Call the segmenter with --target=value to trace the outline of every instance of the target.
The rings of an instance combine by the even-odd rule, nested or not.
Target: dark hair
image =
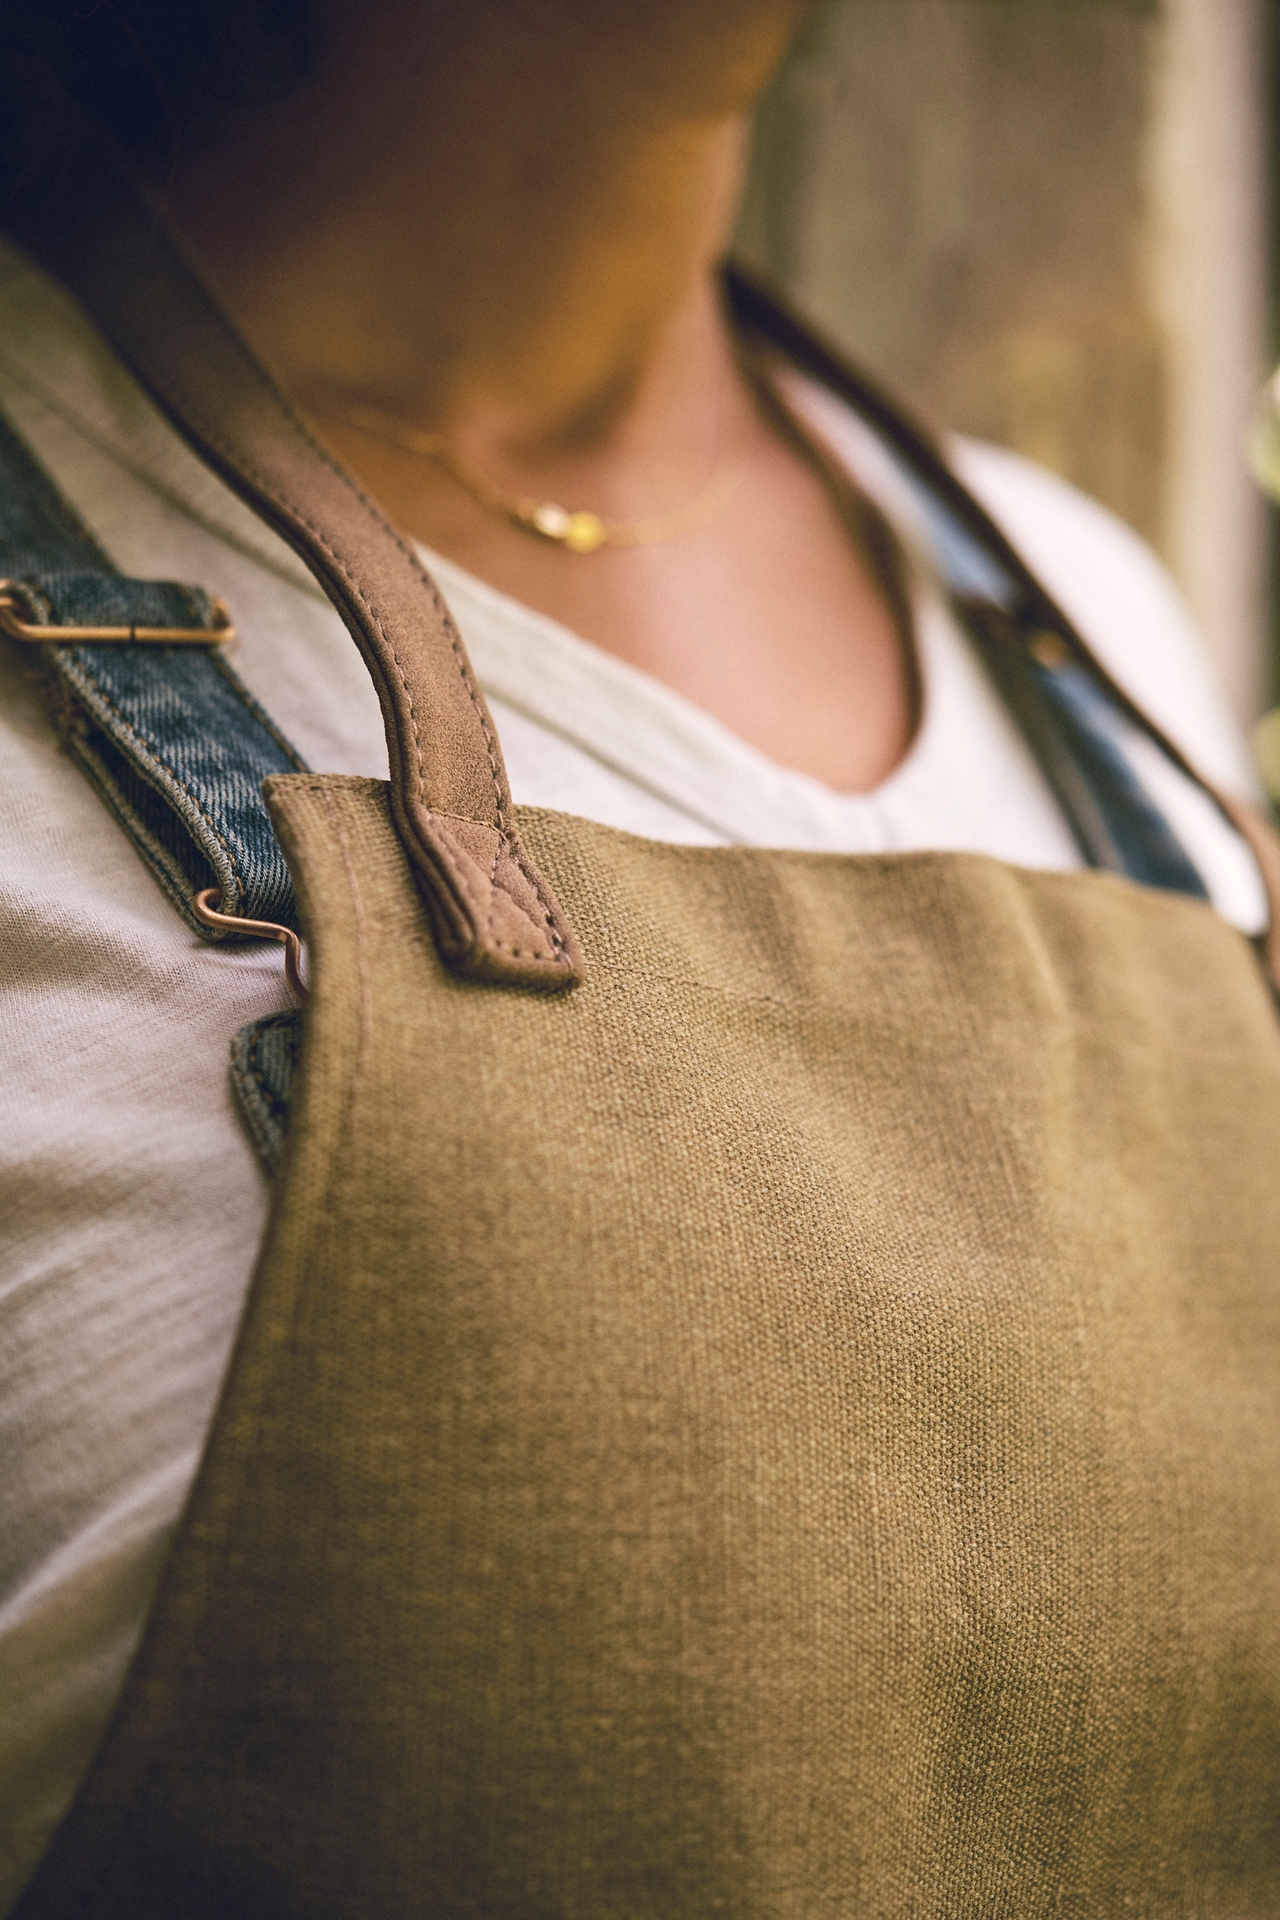
[[[61,104],[103,123],[126,150],[145,163],[162,160],[178,135],[223,109],[269,101],[290,92],[308,70],[312,50],[307,0],[0,0],[0,57],[55,113]]]

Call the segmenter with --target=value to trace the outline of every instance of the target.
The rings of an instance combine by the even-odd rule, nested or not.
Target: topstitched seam
[[[245,1071],[256,1087],[262,1105],[272,1119],[278,1122],[287,1119],[290,1111],[289,1104],[280,1098],[271,1085],[261,1064],[261,1043],[265,1036],[256,1036],[245,1058]]]
[[[520,856],[522,849],[500,837],[488,877],[491,901],[500,884],[496,877],[503,850],[513,854],[520,869],[528,878],[528,870]],[[485,937],[490,949],[497,951],[508,951],[516,958],[523,957],[523,950],[495,938],[493,932],[497,908],[491,904],[485,927]],[[549,933],[553,950],[552,957],[558,961],[564,958],[563,945],[556,932],[535,880],[535,890],[544,909],[543,919]],[[519,907],[509,889],[502,887],[502,891]],[[540,959],[546,957],[540,950],[534,950],[532,957]]]
[[[489,895],[489,910],[484,930],[484,936],[487,944],[492,948],[499,945],[494,936],[494,924],[496,917],[496,895],[497,885],[496,878],[498,866],[502,851],[502,842],[500,838],[495,847],[493,859],[488,875]]]
[[[489,876],[490,888],[500,888],[533,925],[533,917],[516,899],[511,891],[495,878],[503,850],[509,854],[533,887],[542,911],[543,922],[555,953],[570,966],[565,943],[555,924],[549,901],[549,896],[536,865],[529,863],[517,835],[513,832],[500,840]],[[491,933],[494,914],[491,910],[485,933]],[[435,819],[441,821],[448,818],[437,810],[431,810]],[[492,942],[495,948],[502,949],[504,943]],[[517,954],[520,950],[507,948]]]
[[[100,683],[81,663],[76,662],[86,680],[118,723],[124,739],[153,760],[191,801],[226,853],[229,867],[241,900],[246,896],[247,888],[234,851],[199,797],[163,756],[160,750],[135,729]],[[65,684],[75,687],[77,683],[68,670],[70,662],[63,665]],[[92,708],[86,708],[89,717],[93,719]]]
[[[311,517],[295,504],[290,495],[264,475],[258,463],[241,458],[193,412],[192,416],[205,440],[230,464],[241,470],[270,498],[287,511],[309,533],[340,574],[367,614],[395,667],[404,688],[412,729],[418,776],[418,797],[429,813],[433,811],[426,798],[423,753],[411,688],[401,659],[383,621],[348,566]],[[295,429],[389,535],[400,552],[408,558],[420,583],[427,587],[447,633],[484,740],[493,782],[498,829],[509,837],[492,738],[456,632],[430,577],[412,552],[354,484],[300,425]],[[517,865],[533,886],[539,899],[550,938],[558,954],[564,950],[540,876],[526,865],[517,844],[512,849]],[[494,943],[496,949],[516,952],[504,943]]]
[[[171,257],[172,275],[186,295],[207,318],[222,349],[237,359],[251,386],[261,394],[289,432],[321,462],[407,560],[419,584],[425,587],[448,639],[474,715],[479,724],[493,787],[496,824],[509,834],[508,805],[500,772],[500,751],[459,636],[434,581],[419,558],[358,484],[316,439],[302,417],[264,372],[243,340],[216,305],[208,291],[175,248]],[[423,745],[408,677],[391,636],[347,565],[318,528],[278,484],[266,482],[257,459],[245,463],[233,455],[223,436],[209,431],[200,406],[191,414],[205,440],[234,469],[242,472],[311,534],[366,612],[400,678],[407,704],[417,765],[419,800],[426,805]],[[541,876],[530,869],[517,842],[513,850],[518,867],[534,887],[555,949],[564,948]],[[179,376],[169,390],[183,395],[185,387]]]
[[[200,281],[187,271],[179,256],[175,263],[188,290],[205,310],[223,341],[230,343],[251,380],[278,411],[286,426],[333,474],[407,560],[420,583],[426,587],[447,634],[484,741],[494,789],[495,811],[499,825],[506,826],[506,813],[493,738],[457,632],[432,579],[418,557],[357,483],[313,436],[303,419],[264,373],[237,332],[228,323]],[[268,494],[306,526],[355,591],[397,667],[408,698],[418,760],[420,798],[426,799],[421,741],[404,670],[391,638],[338,554],[281,489],[265,483],[260,469],[234,459],[225,441],[202,425],[201,430],[208,442],[258,482]],[[203,409],[190,417],[203,420]]]
[[[543,919],[550,939],[558,957],[567,965],[571,965],[564,940],[556,926],[550,896],[539,870],[534,863],[526,864],[522,845],[513,834],[511,843],[520,869],[531,882],[543,911]]]
[[[478,914],[483,912],[485,904],[476,893],[474,879],[475,863],[453,846],[450,834],[440,823],[441,816],[435,813],[433,841],[438,851],[458,876],[464,892]],[[527,957],[541,959],[548,957],[541,949],[526,950],[494,938],[492,932],[494,914],[491,908],[484,935],[491,951],[510,953],[516,959]],[[566,964],[559,942],[554,942],[551,958],[558,964]],[[496,873],[497,858],[493,869]],[[494,884],[490,875],[491,889]],[[530,918],[529,926],[535,925]],[[520,902],[514,902],[518,909]]]
[[[357,1086],[363,1071],[372,1021],[372,1011],[368,959],[367,931],[361,895],[340,813],[327,786],[320,784],[318,788],[329,825],[337,841],[352,904],[356,937],[356,970],[360,988],[360,1020],[356,1054],[346,1092],[344,1121],[337,1138],[348,1137],[350,1113],[355,1101]]]

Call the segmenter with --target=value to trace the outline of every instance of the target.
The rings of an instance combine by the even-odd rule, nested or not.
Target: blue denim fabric
[[[1050,784],[1087,862],[1154,888],[1208,899],[1207,887],[1165,817],[1145,788],[1125,749],[1133,729],[1106,688],[1074,657],[1055,667],[1042,666],[1028,650],[1027,641],[1046,626],[1043,611],[1026,603],[1023,587],[950,505],[886,443],[923,511],[942,578]]]
[[[231,668],[219,648],[117,644],[35,644],[70,751],[123,826],[181,914],[204,939],[226,938],[203,927],[191,913],[191,896],[206,885],[220,888],[224,912],[295,926],[294,890],[260,791],[267,774],[307,769]],[[45,623],[158,626],[209,630],[213,624],[209,598],[199,587],[121,577],[10,427],[0,418],[0,576],[24,583]]]
[[[231,1045],[231,1068],[233,1087],[250,1137],[269,1174],[274,1174],[284,1151],[295,1077],[303,1036],[303,1010],[292,1009],[251,1022],[236,1033]]]
[[[1051,669],[1032,661],[1030,669],[1048,707],[1054,714],[1064,745],[1099,811],[1115,851],[1114,869],[1150,887],[1208,899],[1208,889],[1164,817],[1143,788],[1124,750],[1128,728],[1105,692],[1083,666],[1071,662]]]

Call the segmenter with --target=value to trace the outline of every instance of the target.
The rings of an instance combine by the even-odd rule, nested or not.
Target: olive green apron
[[[308,931],[313,986],[294,1114],[266,1241],[207,1454],[126,1693],[88,1781],[18,1911],[21,1918],[337,1920],[803,1920],[969,1916],[1258,1920],[1280,1914],[1280,1030],[1254,950],[1204,905],[1098,873],[1042,874],[967,855],[832,856],[654,844],[562,815],[508,807],[497,746],[447,621],[395,690],[397,564],[368,529],[369,551],[316,564],[372,660],[392,726],[392,782],[293,774],[267,783]],[[194,439],[284,529],[328,510],[295,443],[259,441],[245,376],[208,350],[153,378]],[[173,399],[178,378],[238,394],[214,429],[197,398]]]

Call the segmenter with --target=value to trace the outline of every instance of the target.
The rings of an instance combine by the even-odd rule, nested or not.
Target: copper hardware
[[[1026,643],[1028,651],[1038,664],[1050,671],[1059,671],[1073,663],[1074,658],[1072,650],[1063,636],[1050,629],[1044,628],[1033,631]]]
[[[300,1004],[305,1004],[308,997],[308,988],[301,975],[301,941],[293,930],[282,925],[223,914],[216,909],[221,900],[220,889],[210,886],[196,893],[192,901],[192,908],[197,919],[204,925],[221,931],[276,941],[284,947],[285,970],[288,986]]]
[[[237,642],[236,630],[225,602],[219,598],[210,601],[214,624],[210,629],[193,628],[119,627],[41,624],[31,618],[38,610],[20,582],[0,579],[0,631],[19,641],[52,644],[80,642],[186,645],[216,645],[232,649]]]

